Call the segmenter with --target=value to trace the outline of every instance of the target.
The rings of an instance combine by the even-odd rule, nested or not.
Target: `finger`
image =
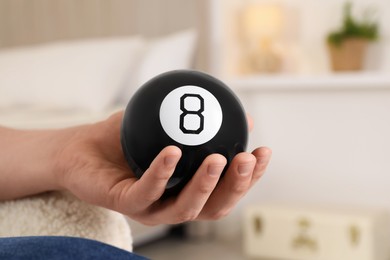
[[[250,132],[253,130],[254,126],[254,122],[252,117],[248,114],[246,115],[247,117],[247,121],[249,133]]]
[[[121,122],[123,117],[124,111],[119,111],[110,115],[110,116],[105,120],[101,122],[104,123],[107,129],[108,130],[104,132],[108,132],[110,135],[113,132],[117,133],[118,135],[120,134]]]
[[[181,192],[174,202],[170,205],[165,205],[164,209],[158,213],[160,218],[166,219],[168,224],[175,224],[193,220],[198,216],[217,184],[223,170],[227,162],[224,156],[217,154],[212,154],[205,159],[190,181]]]
[[[181,150],[174,146],[168,146],[162,150],[158,156],[154,159],[150,166],[145,172],[140,179],[136,182],[134,184],[129,191],[126,197],[127,201],[126,200],[127,205],[132,205],[132,212],[138,212],[142,211],[158,200],[159,200],[164,192],[169,179],[172,175],[179,160],[181,156]]]
[[[107,120],[120,121],[122,121],[123,116],[124,112],[125,111],[121,110],[119,111],[118,111],[110,115]]]
[[[218,219],[228,214],[233,207],[237,202],[248,190],[250,186],[252,175],[256,162],[255,156],[249,153],[241,153],[235,156],[225,175],[218,186],[217,186],[200,214],[198,219]]]
[[[254,150],[252,153],[256,158],[256,165],[252,176],[251,185],[252,186],[262,177],[268,165],[271,158],[272,153],[271,149],[270,149],[266,147],[262,147]]]

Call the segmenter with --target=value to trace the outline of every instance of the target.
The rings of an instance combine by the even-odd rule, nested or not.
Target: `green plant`
[[[374,13],[370,10],[367,9],[365,13],[362,21],[358,21],[357,19],[352,16],[352,4],[348,1],[344,6],[343,19],[343,23],[340,29],[333,32],[329,33],[327,39],[328,43],[332,44],[336,46],[340,46],[344,40],[351,38],[361,38],[366,39],[371,41],[375,40],[379,37],[379,33],[378,26],[377,22],[373,21],[372,17]]]

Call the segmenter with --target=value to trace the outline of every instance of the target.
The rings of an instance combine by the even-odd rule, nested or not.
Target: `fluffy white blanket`
[[[79,200],[69,193],[61,192],[51,192],[17,200],[0,202],[0,237],[21,236],[41,236],[45,235],[64,236],[73,236],[93,239],[99,241],[130,251],[132,251],[132,238],[129,226],[124,216],[116,212],[106,209],[88,204]]]

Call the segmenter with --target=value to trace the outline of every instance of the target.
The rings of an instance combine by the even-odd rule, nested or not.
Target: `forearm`
[[[58,171],[57,162],[60,155],[61,148],[66,144],[66,140],[71,134],[72,129],[56,130],[18,130],[0,127],[0,200],[13,199],[52,190],[60,189],[57,171]]]

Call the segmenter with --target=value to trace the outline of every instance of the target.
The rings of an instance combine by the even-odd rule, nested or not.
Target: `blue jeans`
[[[143,260],[147,259],[124,250],[96,241],[88,239],[72,237],[40,236],[33,236],[29,237],[22,237],[0,238],[0,259],[63,259],[103,259],[107,260],[112,259],[118,259]]]

